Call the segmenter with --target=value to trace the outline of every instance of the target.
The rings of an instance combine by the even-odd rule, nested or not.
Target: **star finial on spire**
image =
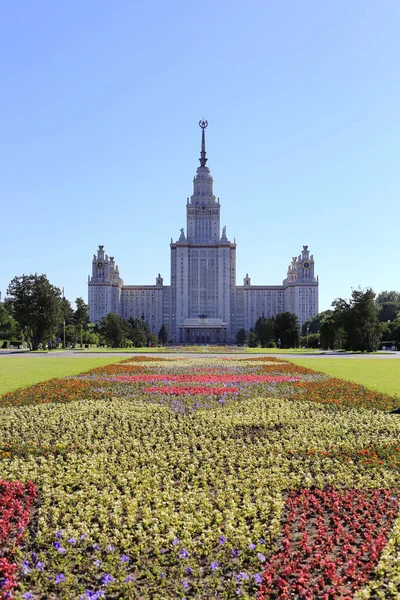
[[[199,160],[200,162],[201,167],[207,166],[206,165],[206,163],[208,159],[206,158],[205,139],[205,129],[206,129],[208,125],[208,121],[207,121],[203,119],[199,121],[199,125],[202,130],[202,137],[201,152],[201,156]]]

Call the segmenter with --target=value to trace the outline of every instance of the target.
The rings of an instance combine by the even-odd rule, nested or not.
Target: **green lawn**
[[[323,372],[331,376],[355,382],[363,385],[371,389],[395,396],[400,397],[400,359],[379,359],[363,358],[359,358],[315,358],[311,359],[305,358],[299,358],[291,359],[291,362],[308,367],[314,370]]]
[[[121,357],[72,358],[41,356],[8,355],[0,358],[0,395],[14,389],[27,386],[56,377],[61,377],[86,371],[95,367],[113,363],[120,361]]]

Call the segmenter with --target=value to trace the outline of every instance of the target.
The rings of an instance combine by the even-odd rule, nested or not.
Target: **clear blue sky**
[[[103,243],[108,254],[115,257],[125,284],[153,284],[158,271],[169,284],[169,244],[185,223],[185,199],[190,196],[200,148],[199,118],[208,119],[207,150],[215,191],[221,202],[221,226],[226,225],[228,238],[236,237],[238,284],[248,271],[254,284],[281,284],[291,259],[307,243],[314,256],[320,281],[320,310],[328,309],[334,297],[349,297],[354,286],[399,290],[400,154],[400,3],[396,0],[275,1],[259,0],[142,2],[98,0],[59,2],[33,1],[3,3],[0,8],[0,120],[1,290],[3,294],[14,275],[42,272],[72,300],[79,296],[87,297],[87,280],[96,246]]]

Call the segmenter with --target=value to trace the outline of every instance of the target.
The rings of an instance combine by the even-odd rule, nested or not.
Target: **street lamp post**
[[[63,349],[66,349],[66,322],[64,317],[63,326]],[[63,302],[65,298],[64,293],[64,286],[62,289],[63,297]],[[63,307],[64,309],[64,306]]]

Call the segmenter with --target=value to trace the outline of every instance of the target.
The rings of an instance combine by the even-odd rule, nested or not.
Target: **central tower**
[[[202,131],[201,140],[200,165],[197,169],[193,182],[193,195],[187,200],[186,209],[187,222],[186,235],[182,227],[179,239],[175,242],[171,242],[171,333],[176,343],[226,343],[230,341],[232,311],[234,304],[236,273],[236,243],[231,243],[226,236],[226,227],[220,234],[220,205],[213,193],[213,180],[207,165],[205,134],[208,122],[203,120],[198,123]]]
[[[220,233],[220,206],[215,197],[213,191],[213,180],[209,169],[206,165],[207,161],[205,143],[205,130],[208,125],[208,121],[200,121],[199,124],[202,130],[202,137],[200,159],[200,166],[193,181],[194,186],[193,194],[187,204],[187,241],[191,243],[194,242],[215,243],[219,241]]]

